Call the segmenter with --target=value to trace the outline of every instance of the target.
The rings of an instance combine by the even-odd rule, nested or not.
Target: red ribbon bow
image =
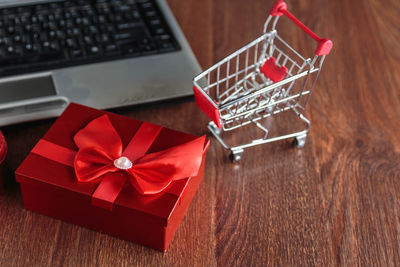
[[[74,140],[79,150],[77,152],[64,148],[43,140],[34,148],[33,152],[64,164],[74,166],[78,182],[88,182],[97,181],[99,184],[92,196],[92,204],[111,210],[114,202],[127,181],[141,194],[154,194],[164,191],[173,181],[196,175],[200,167],[204,150],[205,136],[201,137],[189,142],[154,153],[145,154],[158,135],[162,127],[144,122],[124,150],[120,137],[106,114],[92,121],[84,128],[76,133]],[[73,164],[69,160],[74,157]]]

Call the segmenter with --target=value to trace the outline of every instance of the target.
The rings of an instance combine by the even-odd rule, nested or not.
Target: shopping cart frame
[[[223,147],[232,151],[230,157],[232,161],[239,161],[245,148],[290,138],[294,138],[294,144],[298,147],[304,147],[310,127],[310,121],[302,114],[317,80],[325,58],[329,53],[332,47],[332,41],[320,38],[289,12],[285,2],[279,0],[274,5],[264,25],[264,32],[261,36],[230,55],[194,78],[194,91],[196,102],[201,109],[212,119],[207,127]],[[282,15],[286,16],[311,37],[319,43],[312,58],[305,58],[278,35],[276,28],[279,19]],[[287,110],[292,110],[305,125],[303,130],[268,138],[268,129],[258,122],[260,120]],[[221,136],[221,131],[230,131],[253,122],[265,135],[248,143],[237,145],[228,145]],[[278,41],[303,63],[299,64],[273,43]],[[239,57],[246,52],[246,63],[244,69],[239,69]],[[302,87],[292,94],[289,94],[297,81],[303,79]],[[283,54],[285,58],[282,63],[292,62],[292,66],[289,70],[282,64],[277,63]],[[229,74],[230,65],[236,58],[236,74]],[[254,64],[248,64],[249,52],[254,48]],[[236,75],[236,83],[229,88],[228,83],[231,76]],[[263,79],[261,72],[266,64],[269,72]],[[221,77],[222,66],[226,66],[226,77]],[[225,91],[221,93],[219,86],[226,81]],[[210,76],[216,72],[216,79],[214,83],[210,82]],[[276,59],[272,56],[276,49],[280,53]],[[314,77],[310,86],[306,89],[310,76]],[[257,51],[261,45],[263,45],[258,60]],[[297,73],[292,73],[293,65],[298,67]],[[215,100],[211,95],[211,90],[215,90]],[[302,97],[306,96],[304,103],[300,104]],[[243,76],[241,80],[237,78],[239,74]],[[200,86],[202,80],[204,85]],[[287,72],[282,74],[282,70]],[[257,79],[262,81],[258,83]]]

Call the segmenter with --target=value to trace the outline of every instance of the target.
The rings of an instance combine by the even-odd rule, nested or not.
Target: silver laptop
[[[202,71],[165,0],[91,0],[61,1],[34,1],[0,0],[0,126],[33,120],[58,116],[71,101],[101,109],[105,109],[150,102],[185,96],[192,94],[192,78]]]

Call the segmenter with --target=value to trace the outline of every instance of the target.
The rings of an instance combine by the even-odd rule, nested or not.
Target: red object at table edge
[[[7,152],[7,145],[4,137],[1,131],[0,132],[0,165],[3,162],[6,156]],[[3,172],[0,172],[0,190],[2,187],[2,182],[3,184],[2,178]]]
[[[7,146],[6,141],[2,133],[0,131],[0,163],[3,162],[6,156],[7,152]]]

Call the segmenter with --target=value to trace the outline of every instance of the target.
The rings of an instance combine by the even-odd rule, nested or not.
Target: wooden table
[[[81,266],[91,265],[160,266],[276,266],[280,265],[325,266],[341,264],[348,266],[394,266],[400,264],[400,33],[400,6],[397,0],[382,1],[377,0],[359,1],[288,0],[289,9],[316,33],[334,40],[334,49],[327,59],[307,110],[307,114],[312,122],[312,130],[303,149],[292,148],[289,141],[281,141],[247,150],[240,164],[232,164],[227,157],[228,153],[214,139],[208,155],[205,178],[177,232],[168,252],[164,254],[141,246],[24,210],[20,190],[12,174],[7,175],[8,187],[0,195],[0,265]],[[168,0],[202,67],[206,68],[260,35],[264,20],[274,1],[204,0]],[[205,133],[207,119],[196,107],[192,98],[165,103],[135,107],[115,111],[122,114],[198,135]],[[6,165],[13,172],[55,120],[48,120],[3,128],[10,145]],[[289,22],[284,22],[289,42],[304,48],[313,42]]]

